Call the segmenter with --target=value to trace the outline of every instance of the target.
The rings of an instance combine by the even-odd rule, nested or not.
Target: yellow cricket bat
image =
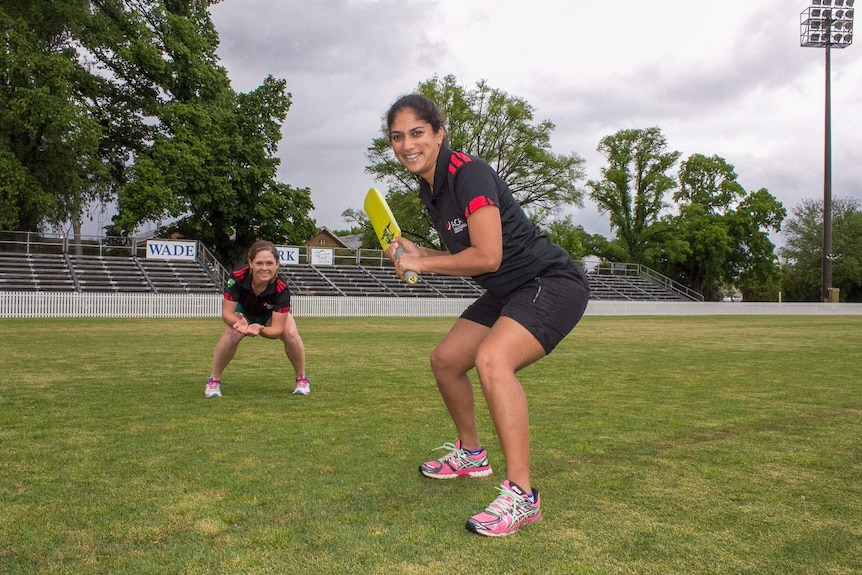
[[[401,231],[385,198],[376,188],[371,188],[367,194],[364,203],[364,208],[374,229],[376,235],[383,249],[388,249],[393,238],[401,236]],[[407,282],[412,284],[418,282],[418,275],[412,271],[405,271],[404,278]],[[397,260],[402,254],[404,249],[399,244],[395,256]]]

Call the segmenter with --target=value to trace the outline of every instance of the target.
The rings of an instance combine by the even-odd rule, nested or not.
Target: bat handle
[[[404,280],[408,283],[413,284],[417,283],[418,279],[418,274],[413,271],[408,270],[404,272]],[[396,249],[395,256],[396,260],[401,257],[404,251],[403,247],[399,244]]]

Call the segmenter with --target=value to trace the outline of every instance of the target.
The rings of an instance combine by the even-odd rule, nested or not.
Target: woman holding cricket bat
[[[226,327],[213,353],[212,371],[205,388],[205,398],[221,397],[221,374],[233,358],[241,341],[247,337],[261,337],[280,340],[283,344],[285,353],[295,372],[296,380],[294,395],[309,395],[310,384],[305,372],[305,349],[294,319],[290,313],[290,293],[285,282],[279,278],[278,273],[280,262],[277,248],[270,242],[261,240],[253,243],[247,252],[247,264],[231,273],[224,289],[222,304],[222,319]]]
[[[387,113],[389,137],[396,158],[420,180],[420,196],[446,249],[442,251],[422,247],[402,238],[395,238],[387,252],[401,278],[407,271],[471,277],[487,291],[464,312],[431,354],[431,366],[440,392],[458,433],[456,442],[443,444],[444,457],[421,464],[420,472],[430,478],[483,477],[492,473],[487,454],[478,437],[472,384],[467,372],[475,366],[485,399],[502,446],[507,472],[496,499],[483,511],[468,519],[466,529],[483,536],[506,536],[541,517],[539,491],[531,484],[529,418],[525,392],[515,373],[550,353],[581,319],[589,298],[588,280],[566,251],[549,240],[525,215],[506,184],[492,168],[479,158],[448,149],[443,118],[436,105],[422,94],[411,94],[398,99]],[[399,258],[394,257],[399,245],[405,250]]]

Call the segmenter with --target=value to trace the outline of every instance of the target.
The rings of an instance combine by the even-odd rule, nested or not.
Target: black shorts
[[[548,269],[540,276],[526,283],[506,297],[496,297],[486,292],[465,310],[460,317],[491,328],[500,316],[512,318],[530,332],[540,343],[548,355],[575,326],[581,319],[588,303],[590,290],[587,277],[576,264],[572,263],[565,267]]]

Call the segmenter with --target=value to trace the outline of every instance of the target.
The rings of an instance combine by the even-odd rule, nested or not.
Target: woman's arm
[[[500,266],[502,259],[502,226],[499,207],[488,205],[472,213],[467,220],[471,246],[455,255],[419,247],[400,238],[394,238],[393,243],[398,242],[405,247],[405,252],[394,264],[400,278],[406,270],[412,270],[419,274],[428,273],[456,276],[475,276],[496,271]]]
[[[238,330],[239,331],[243,331],[240,329],[236,326],[246,321],[242,314],[235,312],[238,306],[238,302],[226,299],[222,299],[222,307],[221,314],[223,322],[228,326]]]
[[[269,339],[278,339],[281,335],[285,328],[286,320],[289,314],[274,312],[271,317],[271,321],[265,326],[260,326],[260,328],[256,334]]]

